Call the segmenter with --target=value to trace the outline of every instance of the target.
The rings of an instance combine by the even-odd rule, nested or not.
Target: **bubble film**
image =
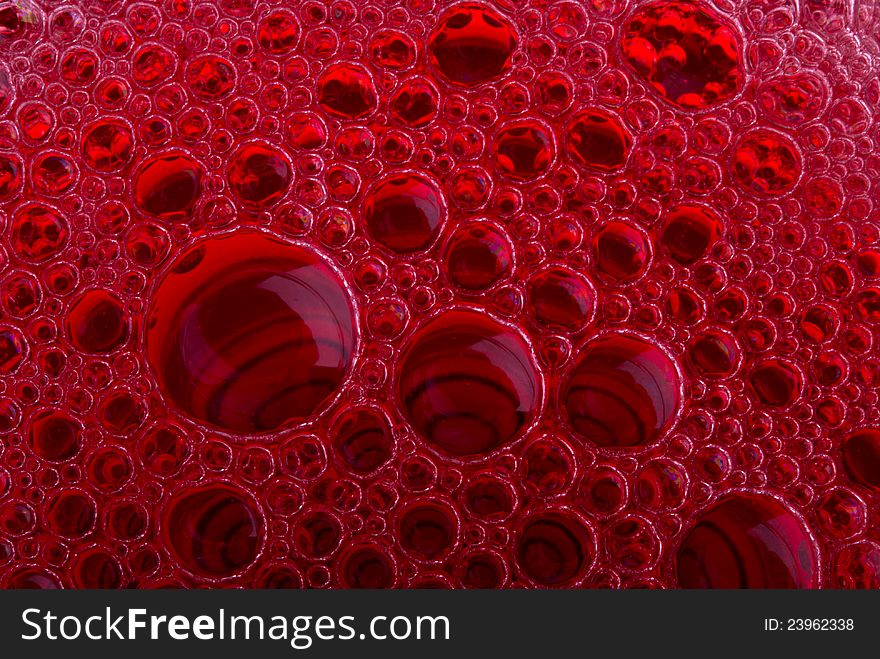
[[[148,0],[0,0],[0,588],[880,588],[880,77],[880,12],[872,2],[801,0]]]

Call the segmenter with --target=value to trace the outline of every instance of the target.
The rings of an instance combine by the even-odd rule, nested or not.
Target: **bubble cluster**
[[[261,588],[876,587],[880,584],[880,541],[875,522],[880,493],[880,114],[878,17],[843,3],[764,1],[720,4],[694,0],[590,2],[274,0],[117,2],[25,0],[3,4],[0,23],[0,588],[257,587]]]

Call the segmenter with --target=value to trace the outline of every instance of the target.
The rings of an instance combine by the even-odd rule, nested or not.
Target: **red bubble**
[[[322,558],[330,555],[337,550],[341,541],[343,530],[339,521],[335,516],[326,511],[316,510],[302,515],[295,524],[293,536],[296,546],[303,555],[309,558]]]
[[[800,125],[817,117],[826,102],[826,90],[821,81],[809,72],[798,72],[775,77],[760,84],[757,99],[760,106],[775,123],[788,127]]]
[[[540,102],[542,112],[552,115],[557,115],[565,111],[572,104],[574,93],[574,86],[571,80],[565,74],[555,71],[546,71],[539,76],[536,83],[536,89]]]
[[[204,240],[180,255],[158,286],[149,309],[146,330],[147,357],[166,396],[185,413],[217,427],[238,432],[263,432],[301,421],[315,413],[338,390],[350,366],[356,342],[356,326],[349,296],[338,276],[318,253],[253,231],[243,231]]]
[[[94,527],[97,516],[97,508],[95,502],[82,491],[74,489],[59,490],[46,504],[45,515],[46,523],[51,530],[63,536],[71,538],[81,537]]]
[[[862,290],[856,295],[854,302],[854,308],[859,317],[863,320],[869,323],[874,324],[880,323],[880,288],[876,287],[870,287]]]
[[[295,565],[288,563],[271,563],[261,568],[254,578],[254,588],[263,589],[298,589],[303,587],[303,581],[301,576]]]
[[[15,272],[7,276],[0,287],[0,298],[6,311],[15,318],[26,318],[35,312],[42,302],[43,294],[41,286],[34,276],[24,272]]]
[[[685,108],[700,108],[723,102],[738,94],[744,79],[741,50],[741,38],[739,32],[713,11],[690,1],[664,0],[641,6],[629,19],[624,28],[622,48],[628,62],[659,94],[670,102]]]
[[[454,285],[467,291],[479,291],[487,289],[509,274],[513,266],[513,247],[507,235],[499,228],[490,222],[480,220],[459,225],[451,235],[445,249],[444,263],[447,276]]]
[[[679,287],[671,290],[667,298],[665,306],[666,311],[674,321],[688,325],[696,323],[704,315],[704,302],[697,293],[690,289],[685,287]]]
[[[288,142],[293,146],[300,149],[313,150],[320,148],[327,142],[327,128],[323,121],[318,116],[304,113],[297,113],[288,118],[286,134]]]
[[[832,538],[836,540],[850,538],[860,533],[863,529],[868,519],[868,510],[866,505],[856,494],[845,488],[832,488],[824,494],[818,502],[816,513],[819,528]]]
[[[128,164],[132,155],[134,144],[134,137],[129,127],[119,120],[103,119],[92,124],[84,130],[82,142],[83,157],[87,164],[98,171],[107,172],[118,170]]]
[[[18,330],[11,328],[2,328],[0,331],[0,373],[7,375],[16,371],[20,366],[27,355],[28,346],[23,335]]]
[[[625,334],[610,334],[589,341],[580,349],[575,362],[562,384],[560,399],[566,420],[580,438],[602,447],[621,448],[635,448],[658,442],[673,424],[681,405],[680,378],[674,362],[665,352],[641,338]]]
[[[449,82],[460,85],[472,86],[500,78],[509,70],[512,55],[517,43],[517,36],[511,24],[494,10],[482,5],[463,3],[448,10],[443,14],[428,38],[428,51],[430,64]]]
[[[170,221],[185,220],[192,216],[196,203],[201,196],[204,173],[203,167],[188,155],[182,152],[173,151],[165,154],[153,156],[143,162],[134,177],[134,191],[135,201],[140,210],[159,219]]]
[[[867,278],[877,278],[880,274],[880,250],[874,249],[866,249],[858,253],[855,260],[857,266],[860,272]]]
[[[874,428],[865,428],[851,433],[844,439],[843,448],[843,465],[847,475],[852,482],[880,491],[880,429]]]
[[[337,64],[326,69],[319,77],[317,83],[317,99],[320,106],[323,110],[332,116],[346,119],[358,119],[368,115],[374,111],[377,105],[376,89],[368,71],[360,65],[348,64]]]
[[[363,544],[350,547],[339,560],[341,582],[345,587],[352,588],[383,589],[393,587],[395,580],[395,568],[385,548],[372,544]]]
[[[733,172],[736,179],[745,189],[763,195],[780,196],[792,190],[800,177],[802,165],[800,155],[792,142],[779,134],[764,130],[758,130],[748,134],[738,142],[733,157]]]
[[[5,502],[0,510],[0,526],[8,535],[15,536],[25,536],[33,530],[36,524],[37,517],[34,508],[29,504],[25,502],[16,500],[10,500]]]
[[[493,146],[493,154],[496,167],[503,176],[519,181],[532,180],[545,174],[555,160],[555,146],[551,131],[542,124],[534,121],[522,121],[509,123],[497,133]]]
[[[87,460],[85,466],[89,482],[101,492],[112,492],[118,490],[129,481],[133,473],[133,466],[126,452],[120,448],[111,446],[105,446],[96,450]]]
[[[837,555],[832,571],[833,587],[847,589],[875,589],[880,588],[880,546],[870,540],[843,547]]]
[[[844,194],[840,185],[836,180],[826,177],[819,177],[808,180],[804,186],[804,200],[806,208],[810,214],[820,218],[831,218],[841,211],[844,201]]]
[[[34,454],[41,458],[51,462],[60,462],[70,459],[78,453],[80,446],[81,423],[66,413],[59,410],[45,409],[34,414],[31,418],[28,429],[27,439],[28,445]]]
[[[595,543],[592,531],[580,518],[570,513],[549,511],[532,515],[527,518],[519,535],[516,548],[518,562],[525,575],[539,586],[548,587],[565,587],[571,585],[583,576],[594,560],[596,552]]]
[[[740,360],[740,350],[735,337],[725,331],[711,328],[702,330],[693,337],[689,343],[687,351],[688,362],[698,375],[712,379],[727,377],[735,373],[739,366]]]
[[[119,298],[106,290],[94,289],[83,294],[71,305],[67,319],[67,330],[71,343],[78,349],[88,353],[106,353],[111,352],[126,342],[130,331],[130,322]]]
[[[608,530],[606,541],[606,545],[609,556],[617,565],[626,570],[641,570],[651,565],[659,557],[660,547],[660,541],[654,528],[648,521],[641,517],[630,515],[615,522]]]
[[[149,514],[142,504],[131,501],[122,501],[111,504],[107,514],[106,527],[108,534],[113,538],[124,541],[130,541],[139,538],[146,532],[149,522]]]
[[[447,504],[435,500],[411,504],[400,514],[399,521],[400,542],[403,550],[418,560],[438,560],[450,551],[457,542],[458,522],[454,512]]]
[[[529,444],[522,456],[524,484],[532,491],[544,496],[556,495],[562,492],[570,483],[574,473],[575,458],[570,448],[561,442],[552,438],[541,438]]]
[[[17,569],[11,572],[4,581],[4,588],[11,589],[31,589],[44,590],[61,589],[62,585],[58,577],[44,569],[26,566]]]
[[[160,477],[167,477],[176,473],[189,456],[191,451],[188,440],[182,431],[174,425],[160,423],[148,429],[137,443],[137,453],[145,470]]]
[[[533,320],[543,327],[551,330],[567,332],[577,332],[585,328],[593,318],[596,302],[596,293],[592,284],[584,277],[567,268],[557,266],[542,271],[533,276],[527,283],[527,309]]]
[[[230,576],[252,564],[257,556],[265,534],[264,520],[256,503],[244,490],[230,484],[216,482],[180,489],[164,506],[161,516],[161,535],[176,562],[190,572],[207,577],[222,578]]]
[[[16,208],[12,215],[11,230],[11,244],[16,253],[25,260],[41,263],[58,254],[66,245],[69,235],[68,223],[57,210],[39,203],[28,203]]]
[[[501,556],[494,552],[486,551],[475,551],[462,558],[459,569],[462,586],[466,588],[499,589],[504,586],[508,578],[508,568]]]
[[[391,428],[387,417],[375,408],[352,408],[339,414],[333,421],[331,435],[343,463],[357,475],[364,475],[374,471],[387,462],[391,457],[394,444]]]
[[[78,176],[78,168],[72,160],[60,154],[50,152],[39,155],[31,163],[31,182],[36,191],[47,196],[59,196],[68,191],[74,186]]]
[[[236,85],[236,74],[233,65],[220,57],[213,55],[207,55],[193,59],[186,67],[186,81],[193,94],[199,99],[205,101],[216,101],[230,94]]]
[[[390,175],[380,180],[365,194],[362,215],[367,231],[372,239],[395,253],[404,254],[420,251],[426,248],[436,239],[446,218],[446,206],[440,187],[434,180],[419,174],[405,172]]]
[[[48,108],[43,105],[36,102],[31,102],[21,106],[18,115],[18,122],[25,137],[31,141],[38,142],[46,138],[51,132],[54,127],[55,120]]]
[[[623,167],[628,159],[632,144],[632,136],[617,117],[603,110],[596,108],[580,112],[566,126],[566,146],[568,155],[581,165],[606,172],[616,171]]]
[[[684,588],[813,588],[818,586],[818,569],[815,546],[803,523],[780,503],[766,495],[740,492],[724,497],[702,512],[686,535],[675,556],[678,586]]]
[[[374,34],[369,46],[369,57],[376,66],[397,70],[409,68],[415,61],[417,48],[412,38],[406,34],[395,30],[382,30]]]
[[[620,284],[636,280],[642,276],[649,265],[652,253],[650,240],[642,230],[626,222],[620,221],[612,221],[605,224],[594,234],[591,244],[591,253],[593,260],[593,266],[600,276],[611,283]]]
[[[540,407],[541,397],[538,371],[527,345],[520,335],[484,314],[470,310],[458,309],[444,312],[422,327],[407,343],[398,366],[396,387],[398,399],[409,422],[419,435],[431,445],[457,456],[479,456],[515,439],[531,421]]]
[[[22,185],[23,179],[23,162],[17,155],[4,153],[0,155],[0,200],[4,201],[8,200],[18,193]]]
[[[462,496],[462,502],[466,510],[471,514],[490,522],[502,521],[512,513],[516,504],[516,495],[510,483],[490,473],[482,473],[476,475],[465,485]]]
[[[11,105],[15,98],[15,88],[9,75],[7,69],[5,67],[0,67],[0,113],[5,112]]]
[[[782,409],[792,405],[800,397],[803,384],[803,377],[799,370],[791,363],[780,359],[770,359],[759,363],[753,367],[748,377],[749,385],[759,401],[771,408]]]
[[[439,94],[432,84],[422,78],[413,78],[401,84],[397,91],[390,99],[389,107],[394,117],[404,124],[416,128],[426,126],[433,121],[437,113],[439,101]]]
[[[290,12],[283,10],[274,10],[260,19],[257,31],[257,40],[260,46],[275,55],[281,55],[289,53],[294,47],[300,32],[300,27],[294,16]]]
[[[266,207],[275,203],[285,195],[293,179],[292,165],[287,155],[278,149],[265,143],[251,143],[241,147],[231,158],[227,170],[227,175],[231,189],[238,198],[247,205],[255,207]]]
[[[634,489],[634,496],[641,506],[652,511],[661,511],[679,508],[686,500],[688,480],[686,472],[682,466],[670,460],[662,459],[657,459],[649,462],[637,477]]]
[[[104,110],[117,110],[125,104],[131,94],[131,89],[128,83],[124,80],[117,78],[105,78],[98,83],[95,92],[95,100]]]
[[[132,78],[138,83],[145,86],[153,86],[165,81],[172,76],[176,68],[176,61],[173,53],[165,47],[154,43],[143,45],[135,51],[132,61]]]
[[[81,48],[73,48],[64,53],[61,57],[60,64],[60,69],[61,77],[67,82],[73,85],[86,85],[92,82],[98,74],[99,61],[96,55],[88,50]]]
[[[123,587],[125,578],[122,567],[119,562],[107,549],[97,546],[75,554],[70,566],[70,577],[74,587],[78,589],[114,589]]]
[[[668,213],[659,235],[659,241],[673,259],[684,265],[689,265],[704,257],[721,236],[723,228],[722,221],[713,211],[701,206],[690,204],[680,204]]]

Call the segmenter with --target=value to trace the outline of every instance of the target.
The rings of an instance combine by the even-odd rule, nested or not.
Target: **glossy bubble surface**
[[[676,207],[669,212],[659,235],[659,242],[668,252],[672,258],[683,264],[690,264],[704,257],[719,238],[723,227],[722,221],[717,214],[707,208],[692,204],[683,204]]]
[[[167,221],[186,219],[192,214],[194,207],[200,196],[203,173],[202,167],[188,155],[183,153],[169,153],[164,155],[153,157],[143,163],[135,175],[134,186],[135,200],[139,209],[145,213]]]
[[[464,3],[445,11],[428,39],[428,51],[431,63],[447,81],[461,85],[474,85],[496,79],[508,71],[511,56],[517,43],[517,36],[511,24],[497,12],[484,5]]]
[[[595,307],[595,294],[593,286],[589,280],[573,271],[562,267],[553,267],[536,274],[527,283],[527,302],[530,314],[536,323],[546,328],[558,331],[576,332],[585,328],[592,318]]]
[[[684,588],[812,588],[817,586],[818,568],[813,541],[802,522],[776,500],[765,495],[738,493],[721,499],[701,514],[677,551],[676,562],[678,585]]]
[[[567,148],[570,155],[575,161],[584,166],[602,171],[614,171],[622,168],[628,158],[633,138],[617,117],[601,109],[592,109],[580,113],[571,120],[566,129]]]
[[[266,144],[256,143],[244,146],[233,155],[227,170],[227,174],[232,191],[246,204],[259,207],[265,207],[277,201],[285,194],[293,179],[292,166],[286,154]]]
[[[317,253],[253,231],[207,239],[179,258],[160,283],[147,322],[147,353],[165,392],[184,413],[220,428],[241,432],[267,431],[310,417],[337,391],[354,357],[356,326],[347,292],[338,277]]]
[[[668,588],[709,585],[875,588],[878,584],[880,317],[880,47],[872,2],[640,0],[307,0],[1,1],[0,6],[0,588]]]
[[[611,334],[587,342],[580,350],[573,366],[563,384],[560,395],[566,419],[579,437],[598,446],[619,448],[638,447],[660,440],[674,421],[681,405],[680,378],[670,357],[660,349],[639,337],[622,334]]]
[[[612,221],[601,227],[594,236],[591,246],[594,267],[601,276],[614,283],[622,283],[637,279],[645,272],[651,257],[651,244],[647,236],[635,226],[622,221]]]
[[[425,249],[435,240],[445,219],[446,211],[444,200],[436,182],[422,175],[413,173],[400,173],[387,177],[376,184],[366,195],[362,213],[368,233],[376,242],[397,253],[410,253]]]
[[[509,124],[497,134],[494,143],[495,164],[502,175],[517,180],[530,180],[539,177],[547,171],[555,156],[555,150],[550,131],[541,124],[529,122]]]
[[[738,92],[742,84],[743,73],[740,37],[736,30],[712,10],[688,1],[676,2],[654,2],[643,6],[630,18],[625,30],[623,49],[629,64],[666,99],[682,107],[703,107],[727,100]]]
[[[513,266],[513,248],[508,237],[497,227],[488,222],[476,221],[460,225],[451,235],[445,251],[445,264],[448,277],[454,285],[468,291],[479,291],[490,287],[509,273]]]
[[[843,445],[843,463],[846,473],[853,482],[872,488],[880,488],[880,428],[866,428],[853,432],[845,438]]]
[[[222,577],[228,576],[250,565],[255,559],[264,534],[263,524],[259,510],[250,496],[236,487],[222,483],[215,483],[182,491],[166,503],[163,513],[166,540],[175,558],[185,570],[207,576]]]
[[[745,136],[737,146],[734,154],[733,171],[739,183],[746,189],[760,194],[778,196],[791,190],[800,176],[802,167],[800,156],[791,141],[777,134],[767,131],[756,131]]]
[[[478,456],[516,438],[530,422],[542,403],[536,366],[523,338],[497,321],[476,311],[463,309],[449,311],[425,325],[412,338],[403,355],[397,377],[397,395],[409,421],[421,437],[431,445],[451,454],[461,456]]]
[[[528,577],[543,587],[560,587],[569,586],[582,576],[593,560],[595,549],[590,531],[583,521],[573,515],[551,511],[533,515],[526,519],[517,544],[517,556],[519,565]]]

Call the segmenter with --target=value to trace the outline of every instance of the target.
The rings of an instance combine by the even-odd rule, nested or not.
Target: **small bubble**
[[[534,514],[527,518],[519,535],[517,545],[517,561],[527,577],[540,586],[549,587],[566,587],[581,578],[594,560],[596,551],[592,530],[578,517],[571,513],[551,511]]]
[[[245,491],[236,486],[220,482],[214,482],[182,489],[166,503],[161,513],[161,530],[163,538],[174,559],[188,571],[210,577],[223,578],[249,566],[256,559],[265,534],[264,522],[258,506]]]
[[[404,254],[424,250],[437,238],[446,217],[445,201],[439,186],[434,180],[420,174],[401,172],[382,179],[365,193],[362,215],[368,232],[375,241],[395,253]]]

